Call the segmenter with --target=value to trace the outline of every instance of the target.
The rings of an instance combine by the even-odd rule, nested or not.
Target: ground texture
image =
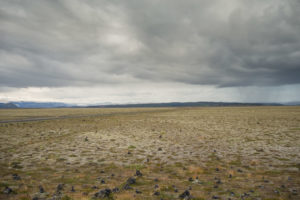
[[[0,121],[21,119],[67,117],[53,120],[0,123],[0,199],[102,199],[249,199],[300,199],[300,107],[212,107],[200,108],[149,108],[115,109],[24,109],[0,110]]]

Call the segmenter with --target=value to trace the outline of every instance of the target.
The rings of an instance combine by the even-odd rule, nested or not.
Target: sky
[[[17,101],[49,101],[84,104],[163,102],[222,101],[229,102],[283,102],[300,101],[300,0],[162,0],[127,0],[0,0],[0,102]]]

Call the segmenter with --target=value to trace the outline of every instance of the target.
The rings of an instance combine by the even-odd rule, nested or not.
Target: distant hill
[[[215,106],[280,106],[283,104],[273,103],[247,103],[229,102],[173,102],[169,103],[153,103],[129,104],[121,104],[103,105],[93,106],[89,106],[87,107],[96,108],[121,108],[140,107],[195,107],[200,106],[204,107]]]
[[[0,109],[7,108],[18,108],[15,104],[11,103],[0,103]]]
[[[56,108],[66,107],[70,107],[74,106],[69,104],[58,102],[30,102],[21,101],[17,102],[10,102],[12,103],[19,107],[20,108]]]

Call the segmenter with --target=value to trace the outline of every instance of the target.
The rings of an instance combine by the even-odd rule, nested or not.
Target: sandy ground
[[[185,198],[199,199],[300,199],[300,107],[213,107],[203,108],[192,108],[88,109],[48,109],[0,110],[0,119],[4,120],[36,118],[47,116],[65,116],[92,115],[104,113],[116,113],[109,115],[31,122],[8,123],[0,124],[0,184],[1,190],[0,199],[31,199],[35,197],[39,199],[90,199],[101,189],[118,187],[120,191],[110,194],[107,199],[176,199],[187,189],[191,195]],[[135,177],[136,183],[131,185],[131,189],[122,189],[129,177]],[[64,184],[63,191],[57,192],[57,184]],[[45,193],[39,193],[39,184],[44,188]],[[140,170],[143,176],[135,176],[136,170]],[[9,194],[4,194],[8,187],[13,191]],[[17,174],[21,180],[13,179],[13,174]],[[70,192],[73,185],[75,192]]]

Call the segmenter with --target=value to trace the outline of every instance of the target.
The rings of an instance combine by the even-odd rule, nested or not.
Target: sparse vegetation
[[[189,195],[189,199],[209,199],[213,198],[228,199],[299,199],[300,195],[300,107],[229,107],[203,108],[142,108],[120,109],[32,109],[0,110],[0,120],[49,116],[96,115],[88,117],[30,122],[6,123],[0,124],[0,199],[31,199],[39,193],[39,186],[42,185],[45,191],[43,195],[49,198],[59,194],[57,190],[59,183],[64,187],[59,192],[62,199],[93,199],[96,193],[108,199],[179,199],[180,194]],[[125,187],[130,177],[134,177],[136,182]],[[137,169],[141,172],[141,176],[136,176]],[[97,115],[103,113],[110,115]]]

